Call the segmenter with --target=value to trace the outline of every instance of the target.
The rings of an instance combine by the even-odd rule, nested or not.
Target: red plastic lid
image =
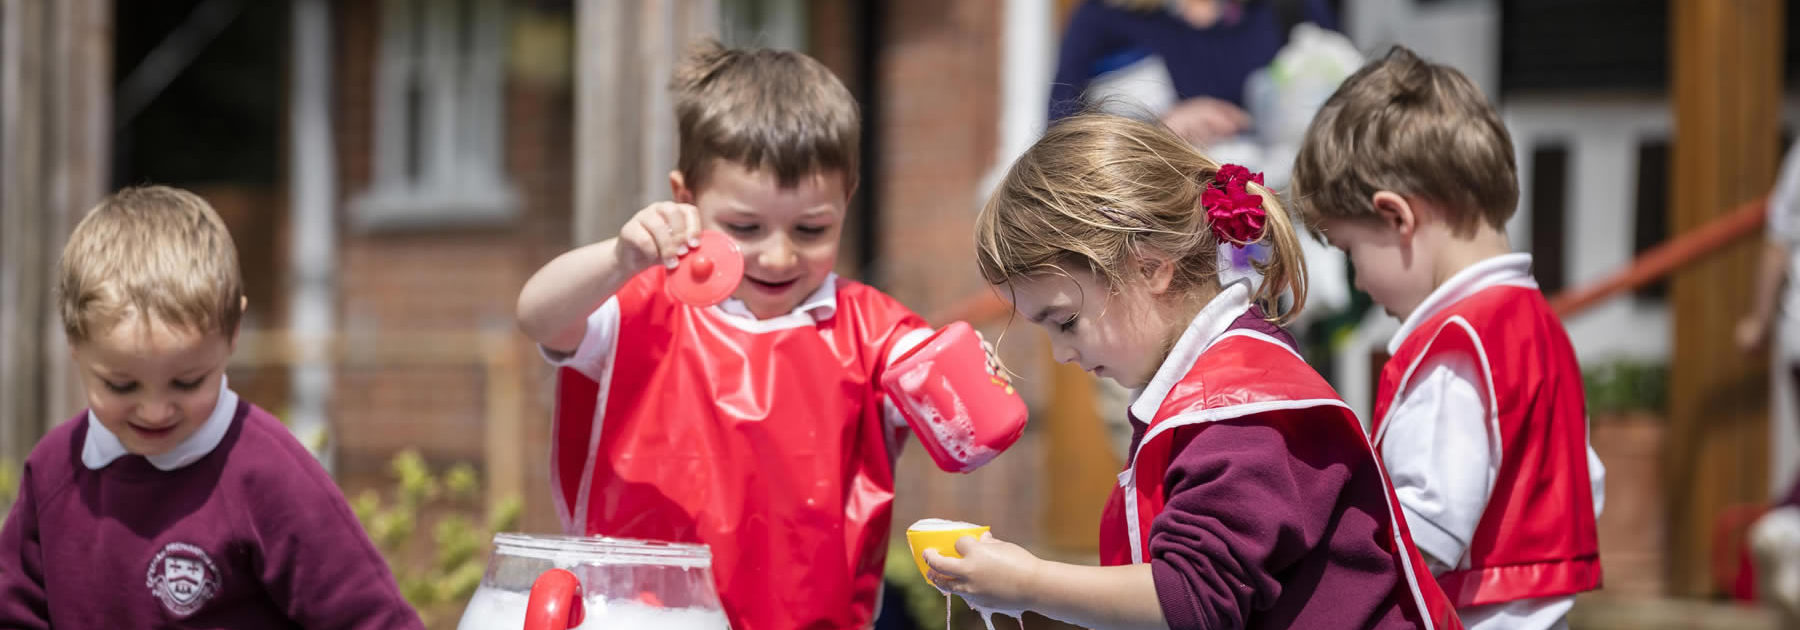
[[[666,280],[665,285],[669,294],[682,303],[696,307],[707,307],[720,303],[732,294],[740,283],[744,273],[744,261],[736,243],[721,232],[708,230],[699,233],[699,246],[680,257],[677,268],[669,271],[665,266]]]

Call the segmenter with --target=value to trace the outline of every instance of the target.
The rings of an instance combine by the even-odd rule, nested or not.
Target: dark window
[[[1665,138],[1641,140],[1638,146],[1634,232],[1634,254],[1639,255],[1668,239],[1668,196],[1670,184],[1667,177],[1670,157],[1669,141]],[[1666,278],[1646,285],[1636,290],[1633,296],[1639,300],[1658,301],[1667,300],[1668,282]]]
[[[1670,55],[1670,4],[1668,0],[1500,0],[1501,45],[1500,64],[1502,93],[1569,90],[1639,90],[1663,93],[1668,89]],[[1785,10],[1785,76],[1792,86],[1800,76],[1800,36],[1800,10]]]
[[[1530,197],[1531,203],[1531,252],[1533,256],[1533,274],[1545,295],[1555,295],[1565,288],[1565,242],[1568,159],[1568,147],[1560,143],[1551,143],[1535,147],[1532,152]]]
[[[115,121],[113,186],[150,183],[180,185],[221,182],[270,186],[279,179],[281,116],[284,105],[284,60],[288,12],[286,3],[248,2],[235,7],[192,0],[121,0],[115,3]],[[158,48],[163,61],[187,59],[179,51],[192,51],[191,61],[183,65],[141,67]],[[135,71],[148,73],[129,82]]]
[[[1661,92],[1667,89],[1669,54],[1669,6],[1667,0],[1501,0],[1501,85],[1503,93],[1579,89],[1637,89]]]

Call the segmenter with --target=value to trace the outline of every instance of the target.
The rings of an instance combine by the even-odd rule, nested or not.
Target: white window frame
[[[351,202],[353,224],[363,229],[493,223],[516,217],[520,199],[504,170],[505,13],[503,0],[380,0],[380,30],[374,81],[374,133],[371,185]],[[416,109],[409,104],[409,89],[416,84],[420,90]]]

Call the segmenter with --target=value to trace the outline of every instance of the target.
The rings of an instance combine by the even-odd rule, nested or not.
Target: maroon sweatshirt
[[[1175,453],[1165,476],[1166,506],[1154,520],[1150,534],[1150,557],[1156,590],[1169,627],[1175,630],[1227,628],[1413,628],[1419,624],[1407,615],[1408,588],[1382,527],[1388,520],[1387,485],[1365,445],[1334,440],[1310,430],[1303,420],[1271,422],[1272,413],[1179,428],[1173,435]],[[1228,328],[1258,330],[1293,347],[1291,336],[1263,319],[1261,310],[1254,308]],[[1133,417],[1133,453],[1147,428]]]
[[[224,438],[210,453],[185,467],[163,472],[142,456],[126,455],[95,471],[80,463],[88,426],[86,412],[56,428],[38,444],[25,464],[19,496],[0,532],[0,628],[343,628],[398,629],[423,628],[419,618],[401,596],[387,565],[365,534],[337,487],[313,458],[271,414],[241,401]]]

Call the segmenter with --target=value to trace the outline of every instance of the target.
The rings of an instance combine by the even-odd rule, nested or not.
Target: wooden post
[[[112,3],[105,0],[66,0],[52,3],[35,0],[0,0],[0,254],[0,368],[0,455],[19,462],[49,426],[75,412],[81,403],[52,299],[53,278],[63,242],[76,219],[101,197],[108,179],[111,112]]]
[[[484,462],[487,478],[487,505],[492,510],[510,497],[524,499],[531,489],[527,485],[527,460],[536,460],[527,455],[525,423],[530,421],[520,415],[524,406],[517,346],[513,335],[507,332],[487,333],[482,338],[482,360],[486,409]]]
[[[1055,364],[1050,369],[1051,392],[1044,420],[1048,434],[1044,471],[1045,495],[1044,533],[1050,545],[1060,552],[1089,556],[1097,551],[1100,514],[1113,488],[1122,465],[1113,454],[1104,424],[1099,419],[1094,379],[1075,365]]]
[[[1710,561],[1715,554],[1732,552],[1711,548],[1718,516],[1732,505],[1766,500],[1768,380],[1766,355],[1748,356],[1733,346],[1733,325],[1748,309],[1761,243],[1748,239],[1729,246],[1728,251],[1680,270],[1673,278],[1674,350],[1671,360],[1670,417],[1666,477],[1670,526],[1670,588],[1674,595],[1705,595],[1715,591]],[[1782,87],[1784,3],[1779,0],[1677,0],[1671,4],[1672,80],[1676,136],[1673,144],[1670,219],[1673,234],[1689,231],[1769,191],[1778,164],[1778,108]]]
[[[328,0],[296,0],[291,3],[290,58],[288,104],[288,192],[289,196],[287,277],[289,290],[286,316],[290,331],[303,337],[325,335],[331,331],[338,301],[335,293],[338,255],[336,158],[333,141],[332,86],[332,8]],[[326,471],[335,471],[337,446],[330,441],[331,392],[334,380],[330,364],[317,348],[302,348],[303,355],[289,370],[291,393],[284,419],[298,439],[318,456]]]
[[[619,2],[615,0],[580,0],[577,6],[577,59],[575,199],[571,234],[576,245],[608,239],[643,205],[670,197],[667,174],[675,165],[675,130],[667,83],[683,51],[700,36],[717,33],[717,0],[648,0],[641,2]]]

